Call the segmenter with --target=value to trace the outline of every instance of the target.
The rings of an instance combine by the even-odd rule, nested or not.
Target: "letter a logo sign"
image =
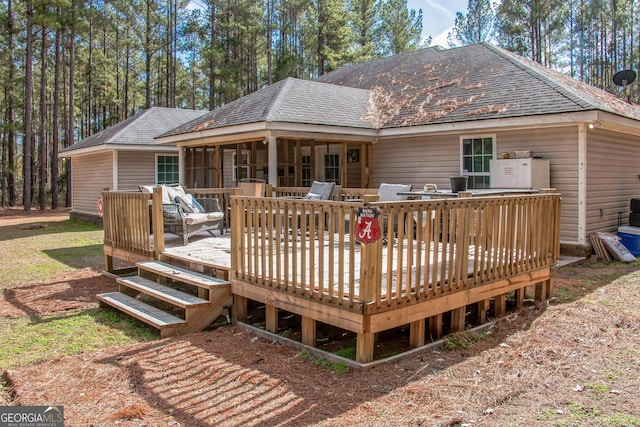
[[[362,206],[357,209],[357,218],[354,232],[356,240],[362,243],[373,243],[379,240],[381,232],[378,220],[380,214],[380,210],[378,207]]]

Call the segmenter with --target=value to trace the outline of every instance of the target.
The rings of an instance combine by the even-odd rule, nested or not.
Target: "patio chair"
[[[290,196],[284,197],[290,199],[297,199],[304,200],[323,201],[330,200],[332,196],[335,186],[335,182],[323,182],[313,181],[308,193],[304,197]],[[291,225],[294,213],[290,213],[288,220]],[[300,222],[303,220],[302,215],[298,214],[298,223],[300,228]],[[304,219],[309,224],[309,214],[307,213]],[[316,223],[319,215],[316,211],[315,213]],[[316,228],[315,232],[317,237],[318,230]]]
[[[308,192],[305,196],[285,196],[284,198],[296,199],[315,200],[330,200],[332,196],[335,186],[335,182],[325,182],[313,181],[311,186]]]
[[[224,215],[220,207],[218,199],[214,198],[203,198],[197,199],[190,194],[187,194],[180,185],[174,185],[168,186],[162,185],[162,204],[164,231],[170,233],[182,236],[184,246],[188,245],[188,241],[189,237],[205,231],[214,236],[213,231],[217,229],[222,235]],[[144,192],[153,192],[153,186],[140,186],[140,190]]]
[[[381,183],[378,190],[378,202],[388,202],[408,200],[410,196],[406,195],[401,195],[397,193],[410,192],[413,185]],[[394,233],[397,233],[398,227],[398,218],[396,214],[392,219],[387,214],[383,214],[385,227],[382,231],[383,235],[383,243],[386,244],[387,240],[386,236],[388,232],[389,223],[393,223],[393,229]]]

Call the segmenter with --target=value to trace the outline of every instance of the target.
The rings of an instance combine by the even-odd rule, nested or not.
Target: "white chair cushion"
[[[199,224],[204,223],[209,221],[220,220],[224,218],[224,214],[221,212],[211,212],[209,213],[189,213],[185,215],[186,219],[186,223],[189,225]]]

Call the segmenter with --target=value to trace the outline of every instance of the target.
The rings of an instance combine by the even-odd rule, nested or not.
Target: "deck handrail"
[[[162,200],[162,191],[160,186],[156,186],[152,194],[138,191],[110,191],[106,189],[101,193],[104,207],[103,221],[105,253],[111,253],[116,252],[132,259],[158,259],[164,250],[164,226]],[[203,199],[216,197],[225,213],[224,226],[227,230],[230,226],[228,210],[231,195],[239,192],[234,188],[217,189],[203,188],[185,190],[197,198]]]
[[[560,194],[540,194],[520,196],[468,198],[372,203],[383,211],[380,223],[384,238],[373,244],[357,244],[350,233],[359,203],[231,196],[232,218],[232,270],[238,279],[260,286],[306,298],[337,305],[350,310],[371,312],[388,310],[412,302],[431,299],[555,265],[559,255]]]
[[[106,190],[101,193],[104,210],[103,216],[104,242],[105,248],[109,248],[138,255],[142,257],[155,258],[159,250],[164,250],[161,246],[153,244],[152,236],[157,228],[162,229],[162,214],[158,215],[159,221],[155,218],[152,201],[156,200],[161,213],[161,193],[149,193],[129,191],[110,191]]]

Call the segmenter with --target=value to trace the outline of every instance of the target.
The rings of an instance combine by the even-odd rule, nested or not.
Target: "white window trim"
[[[238,181],[237,171],[238,167],[237,158],[237,151],[233,151],[232,156],[232,179],[234,183],[237,183]],[[249,150],[241,150],[241,155],[247,155],[249,158],[251,151]],[[250,176],[250,167],[248,166],[241,166],[239,167],[243,168],[247,170],[247,176]]]
[[[176,157],[178,160],[178,181],[180,178],[180,157],[176,152],[175,154],[171,153],[156,153],[155,156],[155,165],[154,163],[155,176],[154,181],[155,179],[155,184],[158,185],[159,184],[158,180],[159,170],[158,168],[159,164],[159,158],[160,156],[165,157]]]
[[[469,176],[489,176],[490,171],[485,173],[478,173],[466,172],[464,171],[463,142],[466,139],[477,139],[492,138],[492,157],[495,161],[496,157],[497,145],[497,140],[495,132],[494,134],[461,135],[459,141],[459,167],[460,175]]]

